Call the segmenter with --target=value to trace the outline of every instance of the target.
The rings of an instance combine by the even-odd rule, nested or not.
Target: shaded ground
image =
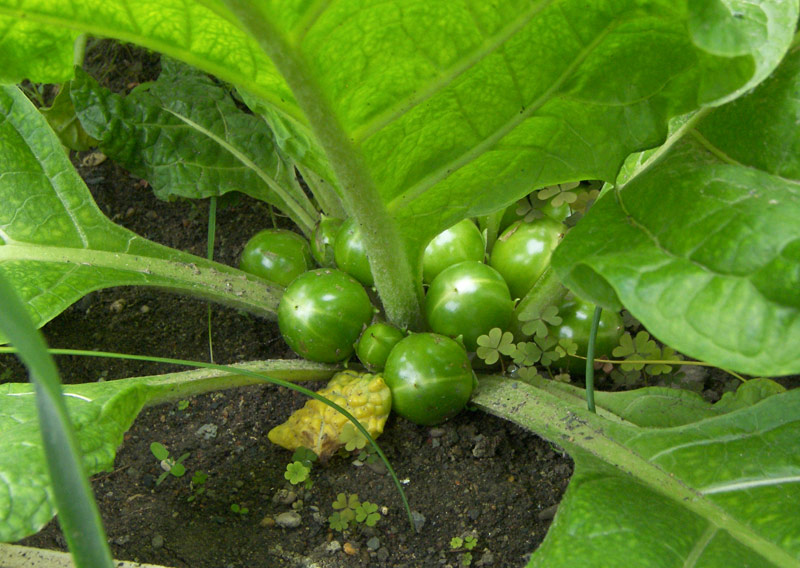
[[[539,438],[481,412],[467,412],[439,428],[425,428],[392,417],[380,442],[400,477],[409,481],[405,487],[413,509],[426,518],[420,533],[413,535],[389,476],[339,457],[312,471],[313,489],[299,491],[283,478],[290,453],[267,442],[266,433],[305,401],[300,395],[270,387],[251,387],[197,397],[182,411],[176,404],[147,409],[137,420],[118,455],[114,472],[95,476],[94,487],[115,557],[178,567],[307,566],[313,558],[319,566],[458,566],[463,553],[451,551],[450,539],[474,534],[479,542],[473,553],[473,565],[519,566],[544,537],[551,517],[571,474],[571,462]],[[151,289],[123,288],[94,292],[43,328],[50,346],[208,360],[207,303]],[[206,203],[161,203],[135,179],[109,161],[94,168],[80,168],[102,210],[116,222],[159,242],[200,255],[205,251]],[[212,316],[215,361],[222,363],[292,356],[278,336],[275,323],[214,305]],[[264,205],[245,198],[218,211],[216,259],[234,265],[248,237],[269,224],[269,212]],[[60,356],[58,361],[65,382],[86,382],[179,370],[148,363]],[[336,494],[345,492],[388,509],[375,527],[341,533],[327,526]],[[176,456],[188,452],[186,476],[154,484],[162,470],[148,447],[158,440]],[[273,525],[278,514],[293,510],[291,504],[276,501],[286,489],[299,493],[301,525],[290,530]],[[54,522],[24,544],[48,548],[63,547],[63,540]],[[205,494],[190,502],[190,479],[195,470],[209,473]],[[24,371],[8,357],[4,380],[24,380]],[[216,427],[217,437],[206,439],[196,433],[203,425]],[[250,510],[245,516],[230,511],[234,503]]]

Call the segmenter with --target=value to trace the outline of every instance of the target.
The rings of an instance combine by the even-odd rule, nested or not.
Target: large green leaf
[[[638,566],[659,567],[797,566],[800,561],[800,510],[790,505],[800,501],[800,455],[796,450],[800,432],[800,390],[770,396],[755,405],[674,428],[643,428],[606,419],[542,389],[506,379],[490,378],[482,380],[473,401],[481,408],[529,428],[565,448],[575,460],[575,472],[544,543],[533,556],[529,566]]]
[[[275,205],[288,214],[297,225],[309,235],[317,220],[318,214],[295,179],[294,167],[285,162],[274,148],[273,136],[266,124],[258,117],[244,112],[237,107],[228,90],[192,67],[164,57],[161,62],[162,71],[157,81],[139,86],[127,98],[117,95],[102,87],[82,70],[77,69],[76,78],[70,85],[71,97],[83,127],[100,142],[100,149],[132,172],[148,180],[157,196],[165,200],[176,197],[201,198],[221,195],[230,191],[239,191]]]
[[[800,373],[800,198],[797,118],[800,114],[800,102],[796,94],[800,79],[800,51],[794,50],[775,74],[751,94],[716,110],[677,132],[686,137],[639,167],[616,192],[607,194],[567,236],[553,256],[553,264],[565,285],[604,305],[616,305],[617,298],[658,338],[688,355],[722,366],[753,374],[776,375]]]
[[[237,375],[214,370],[202,370],[63,387],[65,399],[81,450],[85,469],[89,475],[111,469],[115,455],[125,433],[144,406],[209,391],[264,382],[251,376]],[[0,388],[0,474],[0,542],[14,541],[39,531],[52,517],[54,512],[51,486],[46,467],[35,403],[34,390],[31,384],[5,383]],[[328,378],[333,372],[331,366],[295,361],[251,362],[241,368],[267,374],[271,377],[293,381],[308,381]]]
[[[376,282],[390,319],[407,324],[419,312],[419,254],[430,237],[461,218],[496,210],[539,185],[590,178],[612,180],[627,154],[661,143],[670,117],[735,96],[757,84],[773,70],[791,42],[798,10],[796,1],[764,0],[756,7],[738,2],[733,9],[717,1],[618,0],[587,3],[578,1],[430,2],[409,6],[403,1],[348,0],[332,3],[291,1],[213,0],[187,4],[178,0],[140,1],[0,0],[0,22],[33,27],[41,36],[63,39],[65,29],[132,41],[193,64],[224,79],[271,107],[274,129],[284,131],[281,146],[300,164],[319,174],[339,190],[346,210],[361,224]],[[26,47],[33,79],[44,78],[35,44],[15,35],[16,56]],[[323,151],[331,167],[321,168]]]
[[[0,270],[13,285],[26,304],[37,326],[41,326],[88,292],[101,288],[120,285],[150,285],[168,288],[232,303],[248,310],[268,315],[275,312],[281,288],[226,266],[156,244],[112,223],[95,205],[87,188],[72,166],[59,141],[45,120],[21,92],[12,87],[0,87],[0,256]]]

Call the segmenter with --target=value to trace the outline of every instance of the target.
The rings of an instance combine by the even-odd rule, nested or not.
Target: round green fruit
[[[591,327],[595,306],[574,296],[568,296],[559,307],[558,316],[562,318],[562,323],[557,326],[550,326],[550,332],[555,339],[569,338],[578,345],[576,354],[586,358]],[[619,313],[603,309],[600,319],[595,344],[595,358],[607,357],[618,344],[624,330],[622,318]],[[573,374],[584,375],[587,361],[573,357],[566,357],[553,362],[550,366],[554,368],[564,368]]]
[[[477,347],[477,338],[496,327],[506,329],[511,319],[514,305],[507,286],[501,275],[491,267],[478,261],[465,261],[445,269],[433,280],[426,295],[424,308],[427,321],[430,327],[434,332],[453,337],[462,336],[464,344],[469,351],[474,351]]]
[[[239,265],[240,269],[283,286],[287,285],[298,276],[309,269],[313,263],[308,241],[298,234],[291,231],[279,229],[268,229],[259,232],[248,241],[244,247]]]
[[[495,242],[490,258],[489,264],[499,272],[507,283],[513,298],[523,298],[533,286],[549,264],[551,255],[566,231],[566,226],[549,218],[541,218],[528,223],[518,222],[511,225]]]
[[[408,420],[421,425],[436,425],[452,417],[462,410],[469,400],[475,384],[475,378],[466,353],[462,346],[450,338],[431,333],[420,333],[408,336],[396,344],[389,355],[383,374],[384,380],[391,390],[393,410]]]
[[[389,324],[382,322],[378,322],[369,326],[361,335],[356,346],[356,354],[364,366],[371,370],[379,370],[383,369],[389,354],[394,346],[404,337],[404,333],[397,328]]]
[[[278,306],[278,322],[281,333],[288,345],[298,354],[313,361],[324,362],[337,362],[348,358],[354,351],[354,345],[364,327],[369,323],[374,313],[370,300],[361,284],[344,272],[334,269],[317,269],[305,273],[296,278],[286,289]]]
[[[315,261],[322,267],[333,267],[335,262],[334,251],[334,247],[336,235],[343,222],[341,219],[327,217],[323,215],[321,219],[317,224],[314,229],[310,243],[311,247],[311,253]]]
[[[352,276],[364,285],[370,287],[374,285],[374,281],[366,251],[361,234],[353,218],[349,218],[343,223],[336,235],[334,247],[334,254],[336,266]]]
[[[467,260],[480,261],[484,259],[485,246],[482,234],[476,225],[470,219],[464,219],[438,235],[426,246],[423,256],[423,281],[429,284],[441,271],[450,266]]]

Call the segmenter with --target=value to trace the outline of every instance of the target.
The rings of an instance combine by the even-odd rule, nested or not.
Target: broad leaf
[[[267,315],[274,313],[281,292],[280,288],[226,266],[156,244],[112,223],[95,205],[87,188],[72,166],[59,141],[42,116],[16,88],[0,87],[0,239],[0,269],[26,303],[37,326],[41,326],[87,293],[100,288],[122,285],[154,285],[233,303],[242,308]]]
[[[580,179],[613,180],[622,161],[632,152],[654,146],[664,139],[669,118],[735,96],[756,85],[774,69],[791,42],[798,10],[797,1],[764,0],[755,8],[733,10],[711,1],[676,3],[670,0],[594,2],[517,0],[493,4],[432,2],[410,8],[402,1],[377,2],[354,0],[325,4],[283,1],[211,0],[187,4],[177,0],[141,1],[0,0],[0,23],[29,26],[41,35],[64,40],[64,28],[135,42],[193,64],[229,82],[271,108],[273,129],[283,131],[280,147],[313,173],[325,155],[330,167],[315,171],[338,190],[346,211],[361,225],[378,289],[390,319],[404,325],[418,318],[421,291],[418,275],[420,251],[431,237],[460,219],[499,209],[538,186]],[[33,80],[45,78],[36,46],[15,35],[15,57],[27,51]]]
[[[795,50],[772,77],[748,96],[708,114],[659,160],[644,163],[616,193],[608,193],[563,241],[553,256],[553,265],[566,286],[603,305],[616,305],[617,299],[659,339],[686,354],[714,364],[752,374],[780,375],[800,372],[800,232],[799,139],[795,118],[800,115],[800,102],[795,95],[800,79],[800,51]]]
[[[800,456],[796,451],[800,430],[800,390],[773,395],[752,406],[675,428],[642,428],[608,420],[535,387],[504,379],[486,378],[473,399],[479,407],[531,429],[565,448],[575,460],[575,472],[543,545],[534,553],[529,566],[656,566],[661,567],[796,566],[800,560],[800,511],[789,505],[800,500]]]
[[[230,191],[239,191],[272,204],[288,214],[296,224],[309,234],[319,216],[296,180],[293,167],[285,162],[274,148],[272,133],[260,118],[237,108],[228,90],[212,81],[206,74],[164,57],[161,74],[157,81],[137,87],[128,97],[121,97],[100,86],[80,68],[70,86],[71,96],[82,124],[92,136],[100,141],[100,149],[127,169],[149,181],[156,195],[162,199],[171,199],[175,197],[202,198],[221,195]]]
[[[264,382],[253,377],[203,369],[171,374],[63,387],[69,412],[83,456],[84,466],[89,475],[110,469],[123,436],[143,407],[204,392]],[[54,515],[52,495],[36,413],[34,392],[31,384],[6,383],[0,386],[0,466],[0,542],[14,541],[39,531]],[[273,361],[247,364],[241,367],[287,380],[308,381],[329,378],[333,371],[330,366],[294,361]]]

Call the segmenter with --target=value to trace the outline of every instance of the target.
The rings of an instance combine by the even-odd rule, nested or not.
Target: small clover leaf
[[[517,372],[518,377],[524,380],[529,381],[534,379],[540,376],[536,368],[532,366],[526,367],[520,367]]]
[[[339,441],[345,445],[345,450],[349,452],[363,449],[367,444],[367,439],[352,423],[348,422],[343,428],[339,436]]]
[[[478,347],[475,354],[480,358],[484,360],[486,364],[491,365],[497,362],[501,354],[506,355],[510,355],[515,352],[515,347],[513,343],[513,334],[510,332],[504,332],[499,328],[492,328],[488,335],[483,335],[477,338]]]
[[[546,187],[537,192],[538,199],[543,200],[551,199],[552,206],[557,208],[565,204],[571,204],[576,202],[578,198],[577,192],[571,191],[579,186],[579,182],[572,182],[570,183],[564,183]]]
[[[355,520],[363,523],[367,526],[372,527],[380,520],[381,516],[378,512],[378,505],[365,501],[358,506],[355,511],[356,515]]]
[[[328,519],[329,525],[332,530],[344,531],[347,530],[349,523],[347,519],[343,518],[341,514],[335,511]]]
[[[534,365],[536,363],[540,360],[542,353],[541,349],[535,342],[519,342],[516,346],[513,356],[514,363],[521,367]]]
[[[523,324],[521,328],[522,333],[528,336],[543,337],[548,334],[547,324],[554,325],[558,325],[562,323],[562,318],[558,316],[558,307],[551,305],[540,311],[533,308],[524,309],[517,317]]]
[[[562,357],[572,356],[576,354],[578,346],[576,342],[570,338],[564,337],[559,339],[557,344],[555,347],[555,351]]]
[[[473,536],[467,536],[464,540],[464,541],[463,545],[465,549],[470,550],[474,549],[477,544],[477,538]]]
[[[450,545],[452,549],[457,549],[461,548],[464,542],[462,538],[460,537],[453,537],[452,539],[451,537]]]
[[[666,363],[655,363],[653,364],[648,364],[645,368],[645,372],[652,376],[656,376],[660,374],[668,374],[672,372],[672,366]],[[662,361],[674,361],[677,363],[683,360],[681,356],[675,352],[675,350],[668,346],[664,346],[656,358]]]
[[[597,189],[589,189],[587,190],[581,190],[576,192],[577,199],[570,205],[573,211],[585,212],[592,205],[601,192]]]
[[[570,383],[571,379],[571,377],[569,373],[561,373],[556,375],[552,378],[557,382],[568,383]]]
[[[542,354],[540,359],[541,365],[548,366],[553,362],[561,358],[563,356],[555,349],[558,343],[556,338],[548,336],[543,338],[537,337],[535,341],[542,351]]]
[[[616,357],[624,357],[625,359],[638,360],[654,359],[660,353],[655,341],[651,340],[649,334],[645,331],[639,331],[633,339],[628,331],[620,338],[620,345],[612,350],[612,354]],[[644,367],[646,363],[623,363],[620,368],[624,371],[641,371]]]
[[[318,457],[317,454],[308,448],[301,446],[294,451],[292,457],[292,461],[298,461],[309,467],[310,467],[313,462],[317,461]]]
[[[296,485],[307,480],[310,472],[310,468],[300,461],[294,461],[286,466],[286,470],[284,476],[291,484]]]

